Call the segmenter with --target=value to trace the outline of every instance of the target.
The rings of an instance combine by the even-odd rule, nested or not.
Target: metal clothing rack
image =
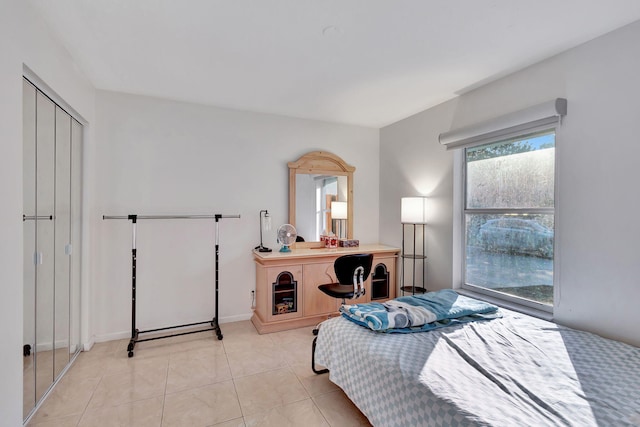
[[[120,219],[130,220],[132,224],[132,299],[131,312],[132,316],[131,337],[127,349],[128,353],[128,357],[133,357],[135,344],[141,342],[215,330],[218,340],[222,340],[223,336],[218,322],[219,294],[219,220],[227,218],[240,218],[240,215],[223,215],[219,214],[209,215],[140,215],[132,214],[124,216],[113,216],[103,215],[103,220]],[[141,331],[136,328],[136,259],[137,255],[136,240],[137,220],[152,220],[154,219],[215,219],[215,312],[213,320],[172,326]],[[205,324],[211,324],[210,328],[178,333],[143,339],[139,338],[140,334],[156,332],[166,330],[195,326]]]

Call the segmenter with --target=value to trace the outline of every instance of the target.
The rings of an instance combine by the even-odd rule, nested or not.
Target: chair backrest
[[[364,293],[363,283],[368,277],[372,268],[373,254],[352,254],[342,256],[336,259],[334,263],[334,269],[338,282],[343,285],[353,285],[356,298]]]

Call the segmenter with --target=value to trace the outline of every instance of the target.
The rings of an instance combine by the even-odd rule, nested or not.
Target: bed
[[[371,330],[341,316],[323,322],[319,330],[315,353],[316,362],[329,368],[329,379],[340,387],[374,426],[581,426],[640,426],[640,349],[632,346],[500,308],[498,318],[457,324],[420,333],[388,333]]]

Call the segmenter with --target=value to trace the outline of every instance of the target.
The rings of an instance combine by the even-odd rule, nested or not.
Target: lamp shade
[[[427,206],[427,197],[403,197],[401,200],[401,222],[411,224],[426,224]]]
[[[331,204],[331,217],[334,219],[346,219],[348,218],[347,213],[347,202],[333,201]]]
[[[264,216],[262,218],[262,225],[264,229],[268,231],[271,230],[271,217],[268,212],[265,212]]]

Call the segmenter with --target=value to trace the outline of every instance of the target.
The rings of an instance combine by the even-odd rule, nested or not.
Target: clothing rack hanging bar
[[[120,219],[130,220],[132,223],[132,248],[131,252],[132,268],[132,290],[131,319],[132,323],[131,336],[127,349],[128,353],[128,357],[133,357],[134,353],[133,351],[137,342],[142,342],[209,331],[212,330],[216,332],[218,340],[222,340],[223,336],[218,321],[219,297],[219,220],[222,219],[232,218],[239,219],[241,215],[224,215],[220,214],[206,215],[144,215],[130,214],[125,216],[121,215],[103,215],[103,220]],[[213,319],[207,321],[177,325],[141,331],[136,326],[136,272],[137,250],[136,246],[137,226],[137,220],[147,220],[148,219],[215,219],[215,313]],[[176,333],[168,335],[141,339],[139,334],[149,333],[173,329],[195,326],[206,324],[211,324],[210,328],[196,330]]]
[[[23,222],[29,220],[52,220],[54,219],[53,215],[37,215],[31,216],[23,215]]]
[[[135,215],[137,220],[158,219],[204,219],[227,218],[240,218],[240,215],[224,215],[216,214],[214,215]],[[132,215],[121,215],[119,216],[103,215],[103,220],[112,219],[120,219],[131,220]]]

